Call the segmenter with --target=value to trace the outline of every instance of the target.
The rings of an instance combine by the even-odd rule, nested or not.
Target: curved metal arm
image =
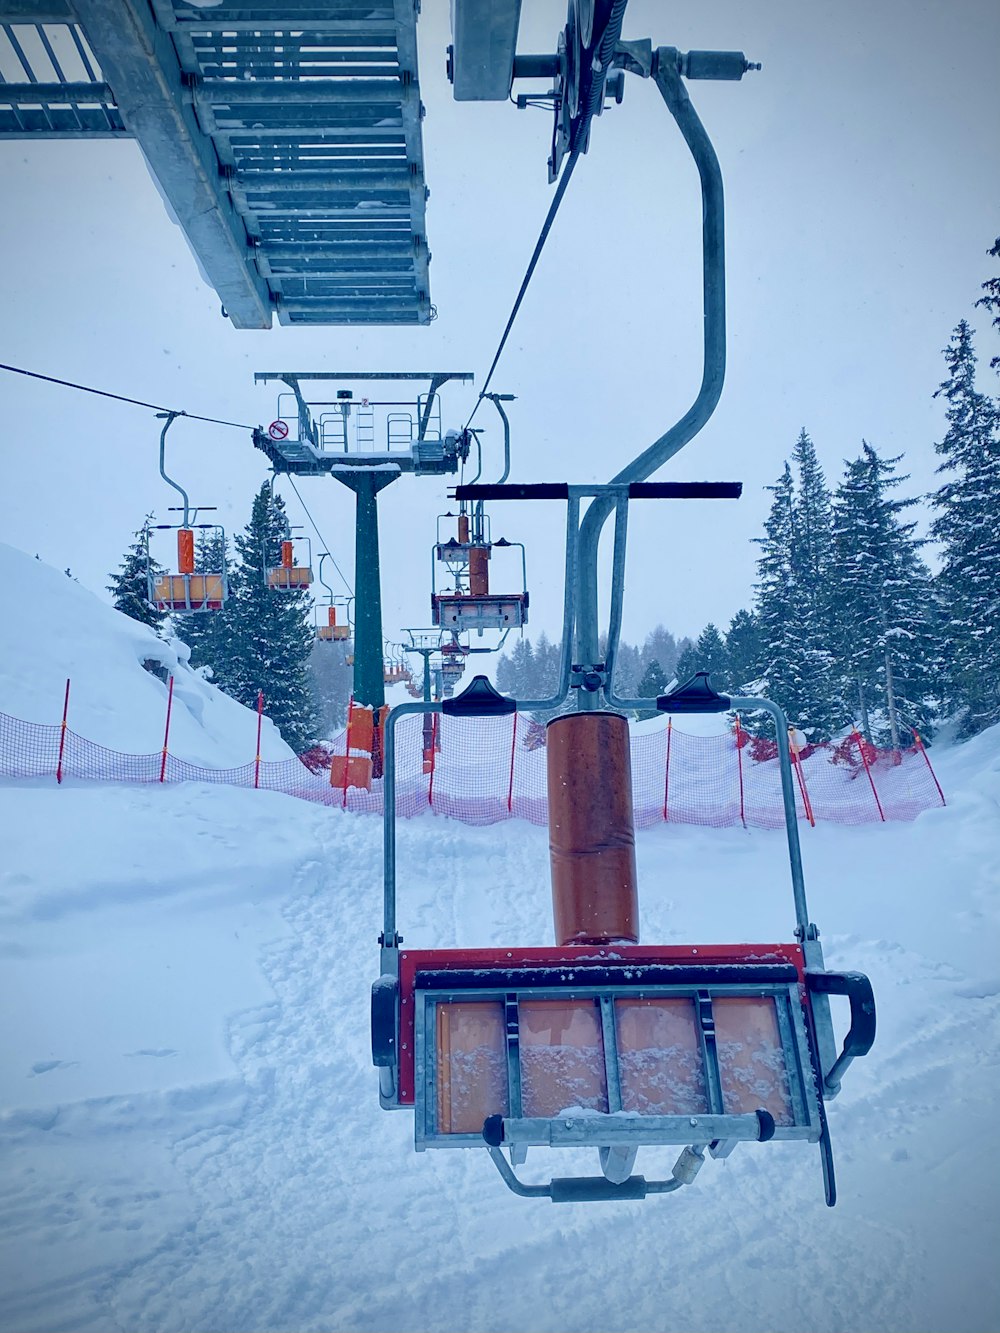
[[[501,404],[504,401],[514,401],[514,395],[493,393],[487,393],[482,396],[493,402],[502,420],[504,431],[504,469],[496,484],[503,484],[508,478],[510,467],[510,427],[509,420]]]
[[[159,451],[159,470],[162,477],[167,483],[181,495],[183,503],[183,525],[186,529],[189,525],[189,499],[186,491],[165,473],[165,441],[167,433],[174,420],[183,413],[171,411],[166,413],[156,413],[157,417],[166,419],[161,432]]]
[[[653,77],[690,150],[700,173],[703,211],[703,265],[704,355],[701,389],[690,409],[679,421],[613,478],[613,483],[642,481],[685,446],[709,420],[720,398],[725,372],[725,302],[724,197],[721,170],[711,141],[691,103],[675,62],[665,50],[658,50],[654,62]],[[577,661],[592,665],[598,657],[597,553],[601,531],[614,501],[597,498],[590,506],[580,527],[579,554],[581,582],[576,631]],[[581,690],[578,704],[583,708],[599,707],[598,697]]]
[[[330,601],[330,605],[333,605],[333,599],[334,595],[331,587],[326,582],[323,576],[323,564],[326,558],[330,558],[330,552],[318,552],[318,560],[319,562],[317,575],[317,579],[326,590],[329,596]]]

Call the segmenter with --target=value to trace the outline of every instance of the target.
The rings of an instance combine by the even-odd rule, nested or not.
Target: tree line
[[[900,490],[909,478],[898,470],[903,456],[885,456],[865,439],[833,488],[828,486],[812,440],[804,427],[771,491],[772,502],[759,547],[753,605],[738,611],[725,631],[710,622],[694,640],[677,640],[661,624],[639,648],[623,642],[616,667],[615,690],[622,697],[654,697],[705,669],[720,692],[774,698],[812,742],[828,740],[856,723],[869,742],[894,748],[911,743],[913,728],[928,740],[943,717],[955,717],[960,735],[969,736],[1000,720],[1000,401],[977,388],[974,331],[964,318],[955,328],[944,354],[946,375],[935,394],[944,404],[946,430],[935,446],[942,483],[928,496],[905,496]],[[497,686],[522,697],[543,697],[554,688],[560,650],[542,635],[535,646],[525,639],[498,664]],[[924,499],[931,505],[930,538],[939,545],[940,570],[932,576],[911,510]],[[992,278],[979,302],[1000,329],[1000,278]],[[1000,238],[989,253],[1000,258]],[[1000,373],[1000,357],[993,357],[991,367]]]

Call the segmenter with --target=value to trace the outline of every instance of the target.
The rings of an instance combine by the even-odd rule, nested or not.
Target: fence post
[[[171,674],[168,685],[168,696],[164,738],[159,779],[161,785],[165,780],[165,773],[167,764],[169,731],[170,726],[174,685],[174,678]],[[258,739],[258,751],[259,749],[259,737]]]
[[[346,809],[349,780],[349,775],[351,748],[351,723],[354,707],[354,698],[353,693],[349,696],[349,701],[345,739],[345,756],[344,775],[342,791],[342,809]]]
[[[664,821],[668,821],[669,777],[672,729],[672,718],[668,717],[668,721],[666,745],[665,772],[664,798],[663,809],[663,817]]]
[[[58,758],[56,775],[58,784],[62,783],[63,760],[67,727],[68,703],[70,688],[70,679],[67,679],[65,688],[63,713],[61,724]]]
[[[936,776],[921,738],[917,731],[911,727],[916,746],[923,756],[931,775],[941,800],[942,806],[946,806],[946,800],[942,789]]]
[[[512,799],[514,780],[516,739],[517,734],[518,713],[516,709],[513,713],[513,727],[511,749],[509,782],[507,804],[508,814],[512,814]]]
[[[857,744],[861,757],[882,822],[885,822],[885,816],[873,779],[865,750],[865,743],[854,724],[852,734]]]
[[[744,781],[742,759],[742,731],[739,716],[737,712],[734,724],[738,764],[740,807],[740,816],[743,827],[747,827],[745,815],[744,788]]]
[[[815,828],[815,821],[812,808],[805,781],[800,756],[796,747],[790,746],[793,766],[795,770],[803,802],[804,811],[811,826]]]
[[[261,758],[261,737],[263,702],[263,692],[259,689],[257,700],[257,734],[255,764],[254,785],[255,789],[259,788],[259,781]]]
[[[437,748],[437,737],[439,714],[434,712],[432,726],[430,756],[430,767],[428,789],[428,803],[433,809],[433,790]]]

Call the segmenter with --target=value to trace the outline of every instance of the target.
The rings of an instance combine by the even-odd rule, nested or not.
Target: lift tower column
[[[355,652],[353,691],[356,702],[376,710],[385,704],[377,495],[383,489],[401,474],[397,471],[377,471],[373,469],[354,469],[336,474],[337,479],[356,494],[355,561]]]

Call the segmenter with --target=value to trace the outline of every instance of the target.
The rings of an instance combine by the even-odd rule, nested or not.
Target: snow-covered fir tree
[[[509,655],[504,652],[498,661],[496,675],[497,688],[503,693],[519,699],[537,698],[534,688],[536,678],[534,650],[530,638],[522,636],[515,643]]]
[[[220,609],[183,615],[175,618],[175,631],[191,650],[190,662],[193,666],[208,669],[214,682],[224,689],[231,673],[227,665],[233,661],[237,652],[237,635],[238,613],[231,596]],[[228,543],[220,529],[198,532],[195,544],[195,571],[200,574],[225,574],[230,581],[232,577]]]
[[[976,301],[976,306],[986,308],[993,315],[992,323],[994,328],[1000,331],[1000,273],[982,284],[984,295]],[[1000,260],[1000,237],[998,237],[988,253],[991,257]],[[991,367],[1000,373],[1000,356],[993,356],[990,361]]]
[[[328,738],[345,723],[353,679],[352,667],[347,663],[348,642],[341,640],[321,640],[316,637],[308,659],[308,679],[321,735]],[[417,679],[423,678],[417,673]]]
[[[147,545],[148,531],[154,516],[148,513],[142,526],[133,534],[134,539],[124,556],[118,572],[109,575],[111,582],[106,589],[113,594],[115,609],[159,632],[168,615],[149,601],[149,576],[154,582],[166,572],[151,556],[147,561]]]
[[[891,493],[908,478],[894,474],[901,456],[884,459],[865,441],[860,456],[846,464],[844,477],[836,492],[833,505],[838,652],[844,698],[854,705],[865,736],[872,743],[897,749],[911,742],[911,726],[927,738],[933,726],[932,698],[936,685],[933,594],[930,575],[919,554],[922,543],[914,535],[916,524],[902,518],[917,500],[897,498]]]
[[[771,490],[773,498],[763,538],[756,539],[762,550],[758,562],[756,615],[761,645],[760,683],[765,693],[784,708],[789,717],[813,741],[826,739],[846,721],[834,683],[834,658],[831,642],[832,608],[825,580],[833,556],[829,499],[811,441],[803,429],[796,446],[800,484],[797,492],[789,463]]]
[[[718,690],[725,690],[730,684],[730,665],[726,645],[720,632],[714,623],[709,623],[700,634],[696,644],[696,653],[700,664],[698,669],[709,672],[713,687]]]
[[[681,650],[678,655],[671,676],[678,686],[685,684],[701,668],[699,664],[699,657],[695,640],[685,638]]]
[[[671,678],[654,657],[647,664],[637,686],[637,697],[644,699],[654,699],[666,693],[669,686]],[[638,715],[640,719],[649,719],[658,716],[657,710],[652,709],[647,711],[641,711]]]
[[[678,644],[673,634],[659,623],[647,636],[643,644],[640,656],[641,660],[641,670],[644,671],[654,659],[670,680],[675,672],[678,656],[684,644]]]
[[[944,353],[948,372],[936,395],[945,398],[948,429],[935,448],[944,460],[937,470],[948,477],[932,497],[937,512],[930,531],[942,544],[942,569],[939,577],[940,599],[943,610],[942,636],[951,705],[963,711],[962,733],[971,735],[1000,719],[1000,404],[976,389],[973,331],[964,319],[958,324]]]
[[[190,642],[192,664],[211,667],[214,683],[247,707],[256,707],[258,691],[263,691],[265,711],[279,728],[285,741],[300,753],[318,737],[318,727],[306,669],[314,641],[308,590],[300,589],[274,591],[268,585],[267,572],[280,564],[281,542],[291,535],[283,501],[266,482],[254,499],[250,521],[235,541],[238,563],[229,573],[230,595],[222,610],[184,617],[179,636]],[[218,572],[226,555],[217,538],[207,538],[196,550],[196,565],[207,572]]]
[[[756,618],[751,611],[742,608],[733,617],[725,637],[725,643],[729,665],[729,687],[731,692],[738,694],[755,693],[761,669],[761,643]]]

